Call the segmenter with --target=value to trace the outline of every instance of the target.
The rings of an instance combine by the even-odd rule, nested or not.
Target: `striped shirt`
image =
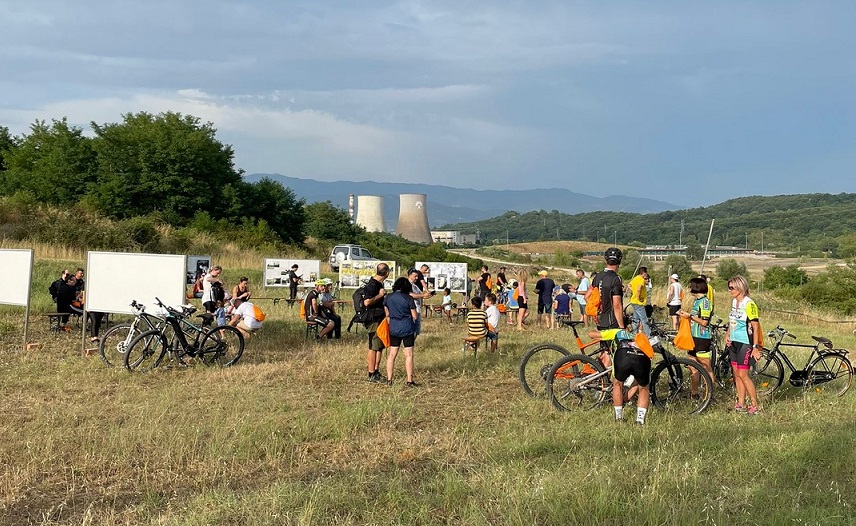
[[[487,316],[485,312],[481,310],[472,310],[467,313],[466,322],[467,322],[468,334],[471,336],[484,337],[487,333]]]

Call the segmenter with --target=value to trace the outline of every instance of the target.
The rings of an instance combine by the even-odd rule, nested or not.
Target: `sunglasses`
[[[728,290],[735,290],[735,287],[734,287],[730,285],[728,286]]]

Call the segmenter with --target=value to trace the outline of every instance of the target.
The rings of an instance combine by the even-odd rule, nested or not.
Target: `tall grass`
[[[787,387],[766,405],[762,417],[746,417],[727,410],[733,402],[722,392],[709,412],[694,418],[651,411],[647,427],[615,423],[607,406],[588,412],[559,414],[546,401],[527,398],[515,381],[518,362],[526,348],[546,340],[574,347],[569,331],[501,330],[500,354],[480,353],[476,360],[460,352],[461,321],[452,326],[438,317],[427,318],[415,350],[418,388],[405,389],[400,357],[393,387],[365,382],[365,332],[346,334],[342,341],[320,345],[306,342],[296,308],[259,299],[269,316],[262,331],[250,341],[240,364],[227,370],[166,367],[141,375],[104,367],[97,357],[81,358],[77,335],[54,335],[34,320],[34,337],[45,345],[37,352],[0,351],[0,524],[510,524],[842,524],[851,523],[856,455],[851,447],[856,392],[832,400]],[[854,348],[856,336],[831,326],[826,332],[840,346]],[[231,275],[250,274],[256,288],[262,277],[253,266],[226,269]],[[47,280],[61,263],[38,261],[39,275]],[[787,327],[805,338],[817,328],[791,323]],[[3,311],[0,323],[17,324],[16,312]],[[780,320],[765,316],[765,327]]]

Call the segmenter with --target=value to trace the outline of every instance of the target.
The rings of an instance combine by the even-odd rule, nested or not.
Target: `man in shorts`
[[[623,256],[621,250],[613,246],[605,251],[604,256],[606,264],[605,270],[597,275],[592,283],[592,287],[598,287],[600,294],[602,306],[597,317],[597,324],[600,338],[605,341],[614,339],[619,341],[618,348],[613,357],[613,387],[612,391],[615,421],[623,421],[624,387],[638,386],[637,413],[636,423],[644,424],[650,398],[648,387],[652,360],[640,350],[630,345],[626,340],[633,340],[633,334],[626,329],[623,305],[623,283],[617,272]]]
[[[493,352],[497,351],[500,322],[501,315],[496,305],[497,297],[494,293],[488,293],[485,297],[484,304],[488,327],[487,337],[490,342],[490,351]]]
[[[307,294],[304,303],[305,319],[307,323],[313,323],[317,325],[321,328],[320,332],[316,335],[316,341],[320,341],[335,329],[335,322],[331,319],[329,319],[323,315],[320,297],[324,291],[325,283],[323,280],[316,280],[314,289]]]
[[[369,382],[381,382],[385,381],[379,371],[379,367],[385,346],[380,338],[375,334],[383,315],[378,320],[366,323],[368,334],[368,349],[366,357]],[[385,263],[379,263],[376,268],[376,274],[368,282],[365,287],[365,294],[364,305],[370,310],[374,309],[383,312],[383,300],[385,295],[384,282],[390,271],[389,266]]]
[[[552,307],[553,299],[552,295],[555,284],[554,280],[548,277],[548,272],[542,269],[539,273],[540,279],[536,282],[535,291],[538,297],[537,308],[537,325],[540,326],[543,316],[546,328],[552,330],[553,326]]]
[[[241,332],[245,339],[249,339],[253,333],[262,328],[262,322],[257,319],[256,320],[254,306],[250,301],[245,301],[239,297],[234,297],[231,301],[233,308],[231,313],[232,315],[229,325],[236,327]]]

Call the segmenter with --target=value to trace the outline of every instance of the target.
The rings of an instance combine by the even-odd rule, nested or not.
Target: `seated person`
[[[238,298],[243,301],[247,301],[251,298],[251,293],[248,286],[248,277],[241,277],[238,284],[232,289],[232,298]]]
[[[339,339],[341,338],[341,328],[342,320],[340,316],[335,313],[335,304],[332,293],[333,284],[332,280],[328,278],[323,278],[324,286],[323,291],[320,295],[319,298],[321,305],[321,312],[324,317],[334,322],[334,330],[326,335],[328,339],[334,338]]]
[[[467,329],[469,337],[480,338],[486,337],[488,333],[488,325],[486,312],[481,309],[482,305],[482,299],[477,296],[473,296],[470,301],[471,306],[466,316]]]
[[[202,298],[203,294],[203,282],[205,275],[200,273],[196,279],[193,286],[192,293],[193,298]]]
[[[262,328],[262,322],[256,318],[254,305],[250,301],[245,301],[238,297],[231,299],[232,307],[230,325],[237,328],[243,335],[245,339],[249,339],[252,333]]]
[[[321,309],[321,305],[319,298],[325,286],[324,280],[316,280],[314,289],[309,292],[304,300],[305,318],[308,323],[313,323],[321,327],[321,331],[316,336],[316,340],[326,337],[329,333],[335,329],[335,325],[334,321],[323,316]]]
[[[68,274],[63,282],[58,288],[56,300],[57,312],[64,314],[61,319],[61,324],[64,330],[68,331],[70,329],[67,326],[70,313],[82,313],[81,309],[72,307],[72,303],[77,302],[77,292],[76,288],[77,282],[76,277],[72,274]]]

